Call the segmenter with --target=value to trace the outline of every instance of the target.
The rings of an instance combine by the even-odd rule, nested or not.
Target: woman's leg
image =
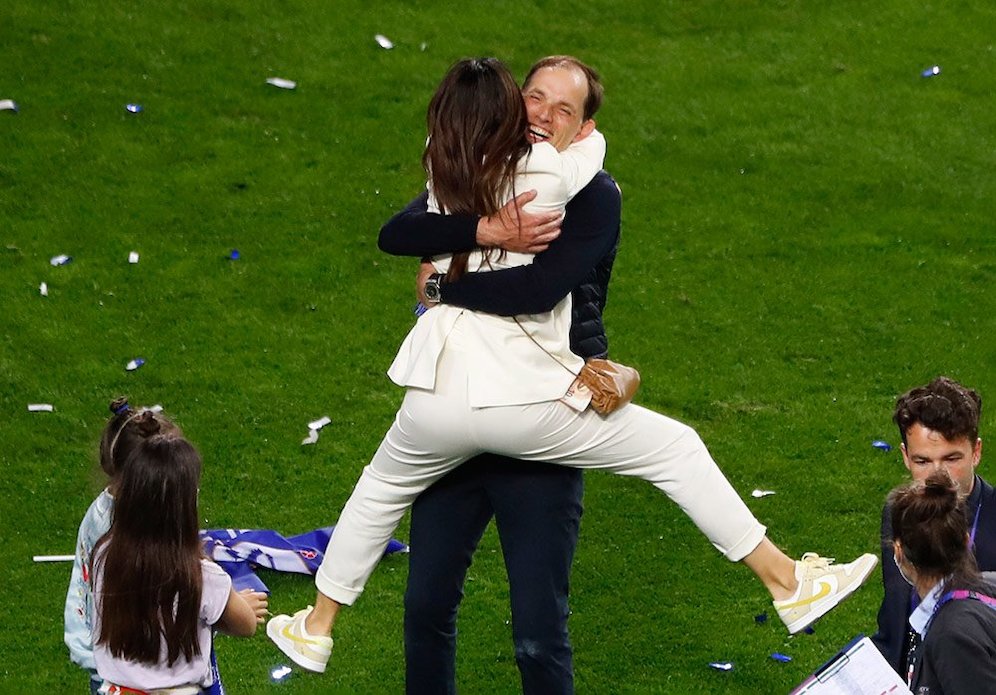
[[[677,503],[716,548],[732,561],[741,561],[755,573],[772,595],[778,613],[792,633],[802,629],[860,586],[877,563],[877,556],[868,553],[852,563],[831,567],[828,561],[813,554],[806,554],[801,562],[793,561],[767,539],[765,527],[759,523],[719,469],[695,431],[684,424],[644,408],[630,404],[606,417],[589,410],[578,414],[558,402],[525,406],[479,410],[472,420],[474,437],[488,450],[530,460],[545,461],[639,477],[655,485]]]

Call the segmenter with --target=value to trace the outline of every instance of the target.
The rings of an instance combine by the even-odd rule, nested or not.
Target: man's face
[[[904,462],[915,481],[925,480],[930,474],[939,468],[945,468],[952,479],[958,486],[962,494],[967,496],[973,489],[975,468],[979,463],[982,447],[981,438],[972,443],[967,436],[952,441],[945,438],[941,433],[927,428],[920,423],[916,423],[907,430],[906,437],[907,442],[902,448]]]
[[[581,71],[571,67],[548,67],[538,70],[522,90],[529,123],[528,139],[533,143],[548,141],[559,151],[565,150],[571,143],[588,135],[595,126],[594,120],[584,120],[584,103],[588,94],[587,80]]]

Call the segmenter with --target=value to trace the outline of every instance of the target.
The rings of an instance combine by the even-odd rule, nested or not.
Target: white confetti
[[[70,256],[64,254],[60,254],[51,258],[49,263],[53,266],[57,266],[64,265],[72,260]]]
[[[46,297],[48,296],[48,287],[46,282],[41,282],[39,286],[39,292],[41,296]]]
[[[126,371],[134,371],[136,370],[145,364],[145,360],[142,358],[136,358],[129,361],[126,366]]]
[[[755,489],[751,492],[753,498],[760,498],[776,494],[775,491]]]
[[[331,423],[331,419],[327,416],[323,416],[323,417],[317,420],[308,423],[309,430],[320,430],[325,426]]]
[[[129,253],[128,260],[129,264],[137,264],[139,261],[140,255],[136,252],[133,251]]]
[[[54,406],[50,404],[28,404],[27,408],[29,412],[54,412]]]
[[[295,81],[290,80],[278,77],[271,77],[266,79],[267,84],[283,89],[292,90],[296,88],[297,84]]]
[[[384,35],[378,34],[374,38],[377,43],[384,49],[391,49],[394,47],[394,43]]]
[[[76,558],[72,555],[36,555],[32,557],[34,562],[72,562]]]
[[[7,110],[11,111],[15,113],[18,112],[18,105],[13,100],[9,99],[0,100],[0,110]]]
[[[317,442],[319,438],[319,430],[311,429],[308,436],[300,443],[303,445],[308,445],[313,444]]]

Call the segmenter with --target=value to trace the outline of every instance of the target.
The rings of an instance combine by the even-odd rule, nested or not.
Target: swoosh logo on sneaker
[[[316,640],[303,637],[296,635],[291,632],[291,623],[283,627],[281,631],[281,635],[295,642],[311,646],[318,646],[319,642]]]
[[[782,610],[794,608],[810,604],[829,595],[833,589],[832,584],[826,581],[817,581],[818,591],[809,597],[790,604],[779,605],[779,609]]]

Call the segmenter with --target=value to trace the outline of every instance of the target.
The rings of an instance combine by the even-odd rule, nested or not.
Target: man
[[[893,417],[901,435],[903,461],[915,481],[922,481],[939,468],[945,468],[965,498],[971,546],[982,571],[996,570],[996,491],[976,473],[982,450],[982,441],[977,434],[982,402],[979,394],[942,375],[926,385],[912,389],[898,399]],[[878,632],[872,640],[899,675],[906,676],[907,660],[913,637],[908,620],[918,601],[917,595],[902,577],[894,560],[890,509],[888,505],[883,509],[881,530],[884,597],[878,616]]]
[[[516,659],[525,693],[573,693],[572,653],[567,630],[569,574],[577,539],[582,508],[583,477],[579,470],[547,464],[525,463],[487,454],[463,465],[420,496],[412,509],[410,563],[405,622],[407,693],[455,693],[456,614],[471,557],[492,515],[495,519],[509,577]],[[524,194],[493,218],[427,215],[424,195],[383,227],[381,248],[418,256],[469,250],[477,246],[500,246],[510,251],[540,252],[533,264],[502,271],[468,274],[458,281],[439,285],[439,301],[506,316],[547,311],[573,289],[571,348],[582,357],[603,357],[608,347],[601,316],[619,235],[620,196],[614,182],[603,171],[568,204],[563,236],[556,238],[559,215],[529,215],[520,208],[532,195]],[[592,119],[601,102],[602,88],[595,72],[572,57],[556,56],[540,60],[530,71],[523,88],[532,142],[548,140],[561,151],[595,125]],[[430,266],[419,275],[420,295],[432,271]]]

